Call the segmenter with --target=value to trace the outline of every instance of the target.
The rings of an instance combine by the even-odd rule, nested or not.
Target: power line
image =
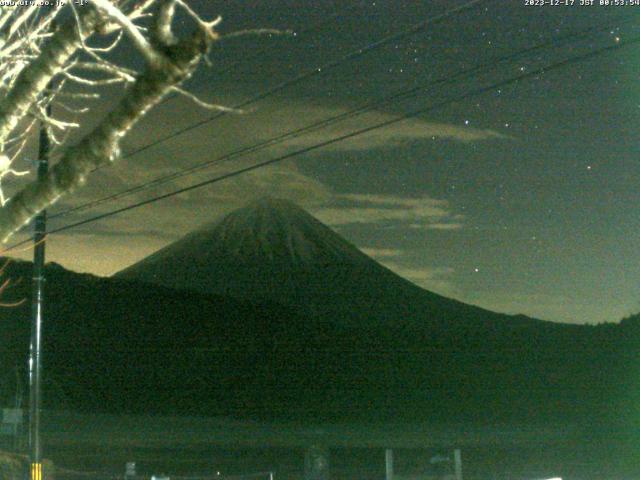
[[[530,78],[590,59],[603,54],[640,42],[640,37],[636,37],[630,40],[606,47],[601,48],[579,56],[572,57],[532,71],[473,90],[457,97],[448,99],[425,108],[418,109],[404,115],[327,140],[272,159],[268,160],[222,175],[164,194],[101,214],[51,230],[50,234],[58,233],[79,226],[97,221],[124,212],[212,184],[270,165],[370,132],[386,127],[462,100],[477,96],[505,86],[511,85],[523,80]],[[23,242],[10,248],[19,247]]]
[[[597,32],[609,30],[609,26],[604,27],[590,27],[555,38],[504,56],[499,57],[454,74],[405,90],[400,90],[395,93],[374,101],[365,103],[349,111],[327,118],[306,126],[294,129],[253,145],[239,149],[216,158],[187,167],[176,172],[165,175],[107,196],[68,209],[53,215],[49,218],[56,218],[95,207],[108,202],[123,198],[151,187],[163,184],[209,167],[216,164],[262,150],[308,133],[361,114],[372,109],[397,100],[404,100],[420,93],[420,91],[434,87],[452,84],[456,81],[470,77],[475,74],[507,62],[513,61],[523,56],[552,46],[558,47],[582,37]]]
[[[354,9],[352,8],[348,8],[341,12],[335,12],[323,18],[323,20],[314,25],[293,33],[295,36],[302,35],[315,31],[321,31],[335,19]],[[223,74],[228,73],[246,61],[259,58],[272,49],[266,46],[255,51],[253,55],[244,58],[234,62],[229,66],[221,70],[218,74]],[[181,96],[179,93],[174,93],[166,96],[155,105],[157,107]],[[122,158],[127,158],[140,152],[136,151],[132,151],[124,154]],[[59,153],[54,155],[54,159],[59,157],[63,154]],[[91,172],[95,172],[103,167],[97,167]],[[232,107],[236,109],[240,107]]]
[[[320,66],[307,71],[291,79],[284,81],[249,99],[232,106],[231,109],[240,109],[257,102],[316,75],[321,74],[343,63],[365,55],[370,52],[390,43],[419,32],[428,26],[444,20],[454,15],[460,14],[488,0],[472,0],[462,5],[448,10],[434,17],[415,24],[410,27],[395,34],[389,35],[356,50],[350,52],[335,60],[330,61]],[[122,158],[128,158],[183,134],[187,132],[225,116],[228,112],[220,112],[212,116],[176,131],[138,148],[124,154]],[[102,167],[97,167],[94,171]]]

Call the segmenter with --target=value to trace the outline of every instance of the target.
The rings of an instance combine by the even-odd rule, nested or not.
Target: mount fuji
[[[539,322],[522,316],[505,316],[447,298],[421,288],[400,277],[366,255],[300,207],[286,200],[263,198],[233,212],[218,221],[208,224],[117,274],[116,278],[143,281],[172,288],[192,290],[207,294],[218,294],[253,301],[273,301],[301,310],[306,314],[350,326],[400,325],[415,326],[444,322],[482,321],[503,323],[507,317],[517,324]]]

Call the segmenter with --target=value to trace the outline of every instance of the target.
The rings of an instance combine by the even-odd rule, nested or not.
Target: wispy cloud
[[[414,199],[380,195],[334,195],[330,187],[297,169],[293,160],[239,175],[204,188],[184,193],[145,209],[154,211],[153,215],[144,214],[144,221],[133,222],[126,230],[145,230],[181,234],[253,199],[267,195],[287,198],[307,208],[325,207],[314,212],[335,226],[357,223],[389,224],[394,222],[415,229],[454,230],[462,227],[462,222],[449,214],[449,206],[444,202],[425,197]],[[349,110],[348,106],[324,106],[302,102],[271,101],[262,103],[257,110],[241,115],[227,115],[224,122],[211,122],[150,149],[135,157],[125,159],[91,177],[85,188],[80,189],[56,208],[62,209],[124,189],[205,161],[212,161],[220,156],[309,123],[344,113]],[[381,122],[394,118],[392,114],[371,110],[363,115],[285,142],[264,152],[222,163],[214,163],[213,167],[134,195],[106,207],[119,206],[242,168],[264,159],[265,154],[275,155],[293,149],[310,146],[369,124]],[[414,119],[330,147],[347,151],[375,149],[412,139],[448,138],[454,141],[469,142],[507,138],[495,131]],[[207,118],[209,114],[186,103],[171,103],[152,111],[127,139],[126,151],[134,150],[157,138]],[[106,209],[92,211],[99,214]],[[395,162],[393,154],[388,161]]]
[[[367,255],[375,259],[387,258],[392,257],[398,257],[404,254],[404,250],[399,249],[381,248],[363,247],[359,249]]]
[[[401,249],[395,249],[371,247],[361,247],[361,251],[398,275],[421,287],[448,297],[459,297],[462,293],[455,285],[452,278],[455,272],[454,268],[439,266],[416,266],[415,261],[412,262],[411,252]]]
[[[459,223],[427,223],[423,224],[413,223],[407,226],[412,229],[420,229],[443,230],[457,230],[463,228],[464,224],[457,222]]]
[[[396,261],[380,258],[380,263],[402,277],[421,287],[451,298],[460,296],[460,292],[453,282],[452,277],[454,273],[454,269],[449,267],[433,267],[429,266],[419,267],[414,266],[410,267]]]
[[[189,162],[194,158],[211,159],[277,138],[268,148],[260,151],[276,155],[320,144],[374,125],[386,124],[386,126],[323,146],[318,152],[332,151],[349,152],[373,151],[383,148],[394,148],[407,143],[417,141],[449,140],[455,142],[468,143],[488,141],[503,141],[512,138],[499,131],[414,118],[387,124],[399,115],[377,110],[371,110],[352,117],[346,115],[352,107],[348,105],[320,105],[313,103],[270,100],[260,103],[256,109],[240,115],[232,114],[226,115],[223,121],[206,121],[210,114],[185,103],[163,106],[153,111],[127,140],[125,151],[142,147],[151,140],[157,139],[194,124],[202,123],[200,127],[192,129],[145,152],[143,157],[159,159],[153,163],[173,164],[184,161]],[[331,122],[335,117],[343,117],[341,121]],[[303,128],[307,130],[290,135]]]
[[[297,168],[295,161],[291,160],[250,172],[195,190],[58,235],[59,243],[70,247],[51,247],[48,258],[71,268],[103,274],[120,269],[194,229],[252,200],[267,195],[289,199],[308,209],[322,221],[336,227],[354,224],[366,224],[383,227],[434,230],[454,230],[463,228],[464,219],[455,213],[447,201],[435,199],[425,195],[413,198],[391,195],[351,193],[337,194],[327,185]],[[241,115],[227,115],[224,122],[210,122],[133,157],[125,159],[92,175],[86,185],[51,209],[52,213],[92,200],[218,157],[310,123],[345,113],[350,106],[322,106],[300,102],[271,101],[261,104],[258,110]],[[363,115],[284,142],[267,150],[228,162],[216,163],[214,167],[89,210],[51,221],[52,228],[70,223],[210,178],[215,177],[292,150],[307,147],[366,126],[395,118],[393,114],[371,110]],[[442,138],[465,143],[507,138],[497,131],[412,119],[331,146],[332,151],[359,152],[397,146],[406,142]],[[183,103],[169,103],[155,110],[128,136],[124,151],[131,151],[167,134],[207,118],[210,114]],[[91,263],[81,262],[75,252],[82,248],[82,241],[92,245],[95,255],[105,259],[92,271]],[[126,244],[127,255],[112,253]],[[397,162],[398,156],[389,154],[389,162]],[[367,155],[358,155],[358,159],[366,159]]]
[[[339,205],[322,208],[315,211],[316,215],[322,220],[331,225],[336,226],[354,224],[383,224],[393,226],[401,226],[405,228],[420,229],[453,230],[462,228],[463,216],[453,213],[448,201],[425,196],[419,197],[403,197],[392,195],[370,194],[344,194],[335,196]]]
[[[443,139],[466,143],[490,140],[503,140],[511,138],[495,130],[477,128],[431,121],[420,118],[415,118],[389,123],[401,116],[379,111],[373,110],[308,133],[302,136],[287,140],[286,145],[290,147],[302,147],[325,141],[355,132],[367,127],[384,124],[386,126],[342,140],[323,148],[328,150],[357,151],[394,147],[410,141]],[[335,117],[345,114],[349,110],[343,107],[316,107],[313,113],[322,119]],[[293,110],[300,107],[294,105],[291,109],[291,115],[295,115]]]
[[[353,224],[366,224],[379,227],[444,230],[462,229],[462,217],[454,212],[447,201],[424,196],[415,198],[376,194],[335,194],[328,186],[299,170],[292,162],[258,170],[218,184],[213,188],[196,190],[86,225],[52,237],[48,258],[75,270],[109,275],[169,244],[192,230],[212,221],[252,200],[268,195],[289,199],[302,206],[330,226],[337,227]],[[114,204],[108,203],[92,211],[76,213],[50,222],[52,228],[84,219],[91,215],[99,214],[126,203],[165,191],[160,188],[153,191],[135,195]],[[101,196],[109,192],[108,185],[120,184],[120,172],[105,171],[95,186]],[[402,256],[401,250],[392,248],[367,251],[372,257],[389,259]],[[432,274],[409,272],[416,281],[432,287],[437,280]],[[70,206],[86,201],[91,198],[86,191],[65,205]],[[188,180],[181,180],[171,188],[188,184]],[[438,282],[442,290],[450,287]],[[126,244],[126,249],[118,247]]]

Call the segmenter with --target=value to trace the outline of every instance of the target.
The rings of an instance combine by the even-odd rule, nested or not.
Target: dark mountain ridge
[[[484,422],[525,420],[530,423],[572,419],[625,417],[637,411],[636,377],[639,321],[628,320],[622,325],[580,326],[540,322],[533,324],[509,324],[508,317],[486,328],[462,322],[447,329],[425,327],[409,331],[402,326],[386,326],[361,329],[298,314],[294,309],[272,303],[250,303],[228,298],[70,272],[56,266],[48,266],[44,334],[46,406],[91,412],[226,415],[249,418],[404,420],[419,419]],[[5,405],[13,399],[14,367],[26,365],[29,330],[29,306],[0,310],[2,389]],[[30,263],[15,262],[7,272],[13,278],[30,278]],[[24,281],[10,292],[13,299],[30,297],[30,286]]]
[[[290,213],[278,220],[270,207],[267,211],[246,210],[232,219],[234,228],[219,223],[185,238],[174,252],[187,255],[186,245],[194,246],[196,270],[184,270],[180,275],[201,271],[213,257],[227,267],[214,271],[226,275],[235,264],[240,272],[228,279],[234,294],[244,284],[245,295],[231,296],[172,288],[122,277],[102,278],[71,272],[52,264],[47,269],[44,338],[45,389],[47,406],[92,412],[221,415],[241,417],[327,420],[460,421],[476,423],[544,423],[575,420],[596,426],[618,422],[630,427],[639,417],[640,393],[640,320],[630,318],[622,323],[596,326],[561,324],[495,313],[446,299],[414,286],[380,266],[342,240],[336,239],[304,214],[292,232]],[[24,372],[28,350],[29,305],[0,310],[1,395],[6,405],[13,399],[16,366]],[[291,266],[293,279],[309,279],[309,270],[335,272],[337,260],[343,270],[321,294],[278,276],[272,265]],[[13,279],[23,278],[2,300],[30,299],[30,263],[13,262],[5,273]],[[304,309],[304,301],[318,302],[343,287],[374,303],[365,314],[348,310],[362,308],[362,300],[344,294],[334,309],[317,303]],[[241,277],[266,259],[273,286]],[[289,290],[282,303],[265,295],[277,285]],[[174,260],[170,246],[150,259]],[[222,256],[226,244],[239,239],[226,261]],[[205,250],[202,242],[212,230],[217,234]],[[259,299],[245,293],[254,287],[263,288]],[[366,315],[379,308],[385,312],[369,322]],[[257,215],[247,223],[255,229],[247,234],[246,214]],[[363,278],[364,273],[380,275],[377,279]],[[387,294],[394,295],[393,302],[381,297]],[[172,263],[166,271],[176,274]]]

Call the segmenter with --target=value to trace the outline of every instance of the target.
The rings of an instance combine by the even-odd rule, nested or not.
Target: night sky
[[[460,1],[339,1],[280,0],[221,2],[193,1],[194,8],[206,17],[223,16],[222,33],[263,26],[295,31],[295,35],[230,37],[214,45],[211,68],[203,66],[187,86],[205,100],[233,107],[301,73],[320,68],[317,74],[245,108],[244,113],[227,115],[95,173],[82,191],[55,206],[50,214],[239,149],[401,91],[439,81],[438,85],[403,100],[377,106],[365,114],[118,201],[49,221],[53,228],[286,153],[438,103],[446,103],[418,117],[225,181],[49,237],[48,258],[74,270],[110,275],[185,234],[256,197],[269,194],[297,202],[378,261],[424,288],[496,311],[525,314],[549,320],[579,323],[613,322],[640,310],[640,226],[639,207],[640,46],[635,44],[454,102],[455,97],[603,47],[619,45],[640,36],[640,6],[555,6],[526,6],[524,0],[482,1],[473,8],[327,69],[322,66],[464,3]],[[182,97],[162,103],[130,134],[124,146],[125,153],[212,115]],[[547,46],[453,82],[458,73],[540,44]],[[117,90],[107,91],[86,124],[94,122],[118,96]],[[136,54],[123,48],[117,59],[129,62]]]

